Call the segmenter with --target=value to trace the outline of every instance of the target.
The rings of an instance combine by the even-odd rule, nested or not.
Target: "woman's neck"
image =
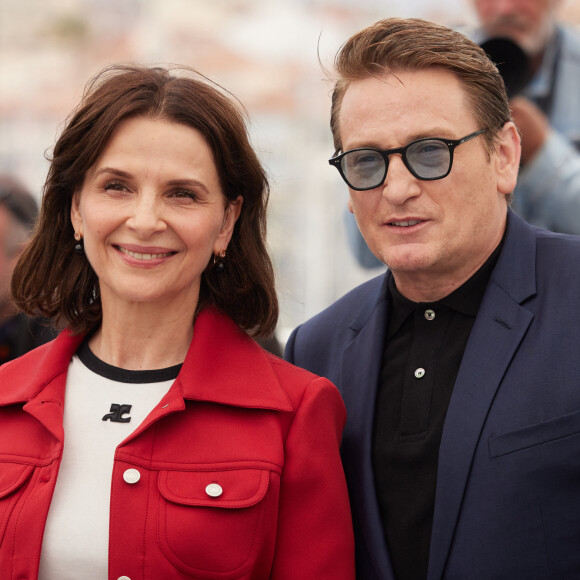
[[[151,370],[165,368],[182,363],[185,358],[192,338],[195,307],[166,309],[162,311],[147,304],[127,305],[116,311],[103,307],[103,319],[100,327],[89,340],[89,348],[99,359],[113,366],[130,370]]]

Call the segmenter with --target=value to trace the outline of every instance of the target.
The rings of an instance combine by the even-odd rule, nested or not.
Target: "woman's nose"
[[[153,195],[139,195],[135,202],[132,212],[127,221],[127,225],[138,232],[140,236],[147,237],[157,232],[165,230],[167,226],[163,218],[162,205]]]

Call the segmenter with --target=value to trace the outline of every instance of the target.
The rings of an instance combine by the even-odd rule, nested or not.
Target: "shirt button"
[[[424,313],[424,317],[429,321],[434,320],[436,315],[435,312],[431,309],[426,309]]]
[[[141,476],[139,471],[137,469],[131,468],[132,469],[127,469],[123,474],[123,478],[127,484],[134,484],[138,482],[139,481]]]
[[[423,368],[417,368],[414,373],[414,376],[418,379],[420,379],[424,377],[425,373],[425,369]]]
[[[223,491],[222,487],[219,484],[215,483],[211,483],[206,486],[205,490],[208,496],[216,498],[222,495]]]
[[[132,580],[128,577],[126,576],[122,576],[117,579],[118,580]]]

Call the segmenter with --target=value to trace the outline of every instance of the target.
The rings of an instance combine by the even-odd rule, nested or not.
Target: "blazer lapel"
[[[348,413],[348,420],[343,434],[342,445],[342,456],[355,516],[355,526],[358,530],[358,538],[363,543],[356,548],[366,552],[366,560],[371,560],[376,578],[394,578],[383,531],[375,489],[372,462],[372,440],[374,409],[385,337],[387,315],[386,286],[387,274],[380,288],[380,293],[369,309],[355,319],[349,328],[353,331],[353,339],[346,347],[342,355],[341,391]]]
[[[442,578],[457,523],[474,453],[489,409],[504,374],[533,318],[533,314],[519,304],[535,292],[535,248],[536,240],[531,228],[510,212],[507,231],[503,249],[487,289],[465,351],[448,410],[440,449],[435,507],[430,554],[428,580],[438,580]]]

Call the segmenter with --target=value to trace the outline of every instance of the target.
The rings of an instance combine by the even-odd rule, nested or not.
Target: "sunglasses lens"
[[[385,161],[378,151],[370,149],[364,149],[348,152],[341,160],[341,169],[349,185],[356,189],[371,189],[381,184],[384,178],[386,172]]]
[[[450,167],[450,151],[446,143],[440,140],[430,139],[418,141],[413,143],[407,148],[406,155],[407,162],[419,178],[426,179],[436,179],[445,175],[448,171]]]

